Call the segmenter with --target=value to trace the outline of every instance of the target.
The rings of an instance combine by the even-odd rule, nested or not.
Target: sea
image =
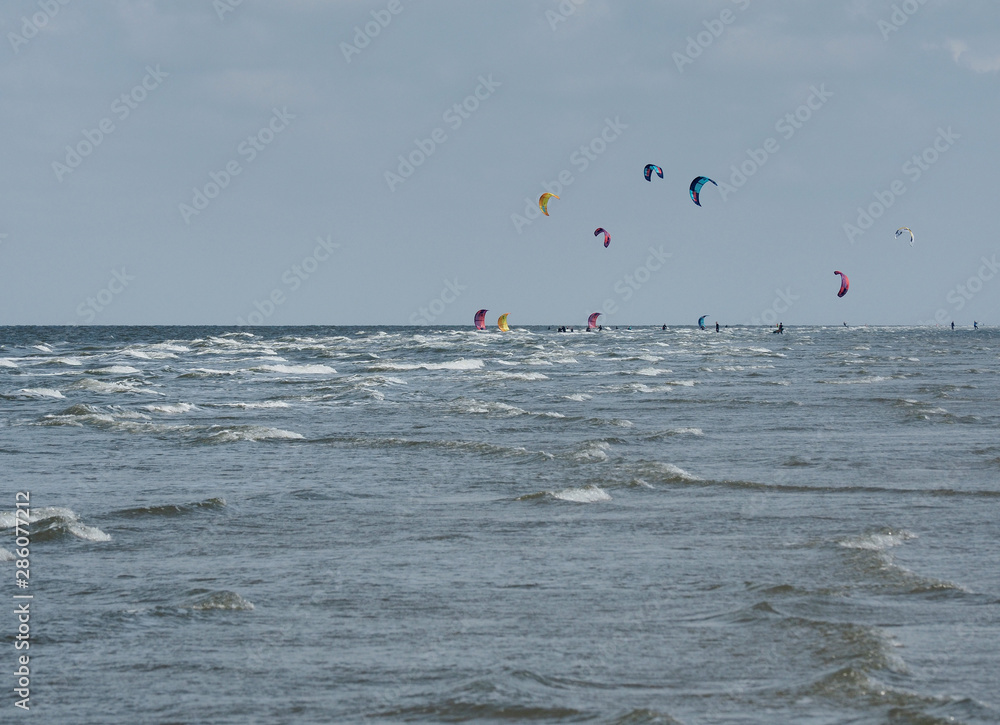
[[[780,336],[767,328],[617,327],[561,333],[555,325],[479,331],[466,327],[0,327],[0,564],[6,601],[0,623],[0,721],[79,724],[396,722],[937,724],[1000,723],[1000,328],[788,326]],[[17,517],[27,521],[27,539],[17,540]]]

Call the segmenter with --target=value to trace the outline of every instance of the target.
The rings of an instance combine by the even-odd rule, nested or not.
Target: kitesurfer
[[[720,331],[720,327],[718,322],[716,322],[715,325],[715,331],[718,332]]]
[[[954,330],[955,328],[955,324],[953,320],[951,323],[951,329]]]
[[[777,331],[779,334],[783,334],[783,323],[779,322],[778,324]]]
[[[978,330],[978,322],[976,321],[974,321],[974,329],[977,330]]]
[[[667,329],[665,324],[663,324],[662,329],[664,332]]]

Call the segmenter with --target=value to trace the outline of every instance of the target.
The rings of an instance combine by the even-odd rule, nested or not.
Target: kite
[[[604,246],[606,249],[609,245],[611,240],[610,234],[603,228],[599,228],[594,231],[594,236],[599,236],[602,232],[604,235]]]
[[[699,328],[704,330],[705,329],[706,329],[704,322],[705,318],[709,316],[708,314],[701,316],[698,321]]]
[[[655,172],[661,179],[664,178],[663,172],[662,168],[654,164],[647,164],[644,169],[644,176],[647,181],[651,181],[652,174]]]
[[[717,183],[705,176],[699,176],[692,181],[689,190],[690,196],[692,200],[696,205],[701,206],[699,199],[699,193],[702,187],[707,183],[711,183],[714,185],[718,186]]]
[[[549,216],[547,209],[547,206],[550,199],[553,198],[559,199],[560,197],[552,193],[546,192],[541,195],[539,199],[539,207],[545,216]]]
[[[498,322],[498,328],[502,331],[509,331],[509,328],[507,324],[507,317],[509,313],[504,313],[499,317]]]
[[[597,312],[590,314],[588,321],[588,329],[593,329],[597,327],[597,318],[603,313]]]
[[[842,297],[848,292],[849,286],[849,280],[847,276],[843,273],[839,271],[834,271],[835,275],[841,275],[841,285],[840,289],[838,293],[838,297]]]
[[[474,322],[477,330],[485,330],[485,315],[488,310],[486,309],[482,309],[475,313]]]
[[[907,227],[901,227],[896,231],[895,235],[898,239],[904,232],[909,232],[910,238],[910,245],[912,246],[914,242],[914,236],[912,230]]]

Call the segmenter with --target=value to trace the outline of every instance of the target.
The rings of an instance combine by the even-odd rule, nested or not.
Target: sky
[[[995,218],[1000,152],[1000,4],[992,0],[703,0],[693,2],[585,0],[6,0],[0,7],[0,164],[0,324],[466,325],[481,307],[512,325],[582,325],[597,310],[608,325],[691,324],[706,313],[710,324],[1000,324],[1000,241]],[[687,187],[700,174],[712,178],[695,206]],[[544,190],[558,194],[542,217],[536,203]],[[661,166],[664,178],[643,179],[647,162]],[[840,299],[838,270],[850,276],[850,292]],[[612,235],[608,249],[593,233],[600,226]]]

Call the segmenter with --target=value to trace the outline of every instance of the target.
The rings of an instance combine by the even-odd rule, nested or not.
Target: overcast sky
[[[992,0],[707,0],[695,2],[583,0],[120,0],[6,0],[0,9],[3,171],[0,213],[0,324],[468,324],[479,307],[517,324],[581,324],[596,310],[608,324],[693,324],[702,313],[724,324],[837,324],[1000,323],[997,160],[1000,156],[1000,4]],[[699,174],[719,182],[702,189],[700,208],[691,202],[687,186]],[[561,197],[539,218],[536,201],[546,186]],[[852,289],[841,299],[834,269],[849,275]],[[643,180],[646,163],[662,166],[664,179]],[[611,232],[610,248],[593,235],[598,226]],[[915,243],[893,234],[902,225],[914,230]]]

